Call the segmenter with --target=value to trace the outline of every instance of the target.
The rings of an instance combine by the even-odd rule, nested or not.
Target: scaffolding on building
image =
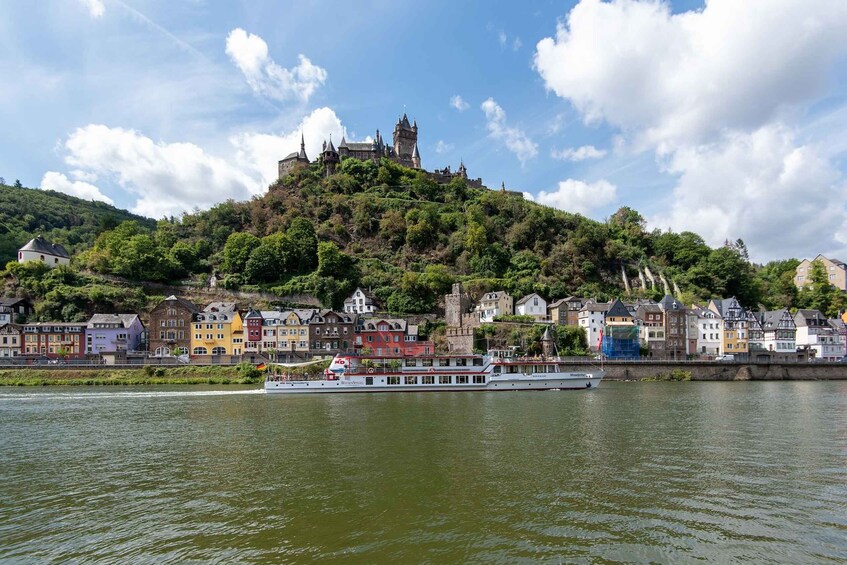
[[[607,359],[639,359],[640,353],[638,327],[634,325],[604,325],[602,336],[601,351],[603,356]]]

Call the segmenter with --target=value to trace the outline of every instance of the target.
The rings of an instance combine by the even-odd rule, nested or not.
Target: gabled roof
[[[544,300],[541,296],[536,293],[532,293],[517,301],[515,304],[517,306],[527,303],[528,301],[534,297],[538,297],[541,301],[545,301]]]
[[[44,239],[42,235],[38,235],[23,246],[19,251],[29,251],[37,253],[53,255],[57,257],[66,258],[70,257],[63,245],[51,243]]]
[[[94,314],[89,320],[87,324],[88,328],[94,328],[94,324],[104,324],[117,325],[128,329],[134,322],[138,318],[138,314]]]
[[[610,305],[606,315],[608,317],[630,317],[631,315],[630,311],[627,308],[620,300],[621,299],[617,299]]]
[[[247,313],[244,318],[245,320],[248,319],[255,319],[253,318],[263,319],[262,313],[251,308],[250,307]]]
[[[552,309],[557,308],[567,303],[567,299],[563,298],[556,300],[556,301],[549,304],[548,305],[548,309]]]
[[[16,306],[21,303],[29,303],[28,299],[20,297],[10,297],[6,298],[0,298],[0,306],[8,307],[12,307]]]
[[[662,310],[684,310],[684,305],[680,302],[670,295],[666,295],[660,300],[659,305]]]
[[[608,311],[611,306],[611,303],[600,303],[592,301],[589,301],[582,307],[580,311],[590,312],[604,312]]]
[[[785,317],[788,312],[785,308],[779,310],[759,312],[759,318],[763,328],[777,328],[781,320]],[[787,318],[791,318],[789,315]]]
[[[186,299],[172,295],[163,300],[155,307],[158,308],[162,304],[166,302],[173,301],[177,302],[193,313],[196,313],[200,311],[200,309],[197,305],[190,301]]]

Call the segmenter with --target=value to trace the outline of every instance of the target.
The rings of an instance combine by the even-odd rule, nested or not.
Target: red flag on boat
[[[261,363],[256,366],[256,369],[261,371],[262,370],[266,369],[266,365],[265,363]]]

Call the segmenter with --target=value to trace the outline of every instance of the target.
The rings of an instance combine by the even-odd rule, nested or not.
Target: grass
[[[663,373],[652,377],[648,377],[640,379],[641,382],[647,382],[688,381],[692,380],[692,372],[681,369],[675,369],[667,373]]]
[[[60,370],[40,369],[0,369],[0,386],[20,386],[81,385],[96,386],[119,385],[191,385],[208,384],[219,385],[242,384],[256,384],[262,382],[264,375],[257,375],[252,366],[213,366],[147,367],[127,369],[64,369]]]

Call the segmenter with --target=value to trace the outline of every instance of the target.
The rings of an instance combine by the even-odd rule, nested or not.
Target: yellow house
[[[194,316],[192,331],[191,350],[193,355],[242,355],[244,348],[244,332],[243,321],[234,303],[215,302],[210,304],[201,312]]]
[[[721,331],[720,354],[747,354],[749,338],[747,315],[735,297],[727,299],[714,299],[709,302],[708,309],[717,314],[720,320]]]

